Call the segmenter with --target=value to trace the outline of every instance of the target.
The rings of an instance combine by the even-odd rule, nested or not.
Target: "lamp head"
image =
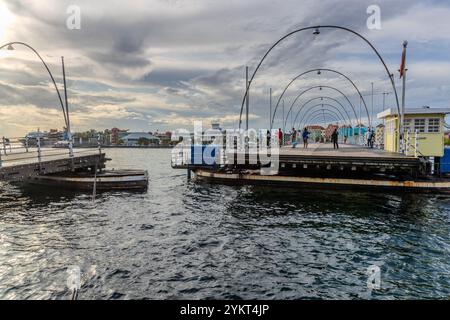
[[[14,48],[10,43],[7,48],[7,50],[11,51],[15,49]]]
[[[319,28],[315,28],[314,33],[313,31],[313,35],[319,35],[320,33]]]

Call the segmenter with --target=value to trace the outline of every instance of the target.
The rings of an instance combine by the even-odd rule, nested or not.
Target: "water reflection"
[[[149,170],[150,184],[148,191],[143,193],[105,192],[92,202],[91,195],[52,188],[21,187],[1,184],[0,192],[0,299],[41,298],[64,299],[70,296],[66,283],[68,266],[80,266],[82,280],[79,298],[120,299],[136,298],[167,299],[249,298],[273,299],[324,298],[413,298],[448,297],[450,293],[448,275],[450,271],[450,201],[447,197],[421,194],[395,194],[371,192],[314,190],[290,188],[270,188],[258,186],[227,186],[188,182],[183,172],[170,169],[170,150],[108,150],[108,156],[114,159],[110,167],[132,166]],[[367,287],[367,268],[373,264],[381,267],[381,290],[370,292]]]

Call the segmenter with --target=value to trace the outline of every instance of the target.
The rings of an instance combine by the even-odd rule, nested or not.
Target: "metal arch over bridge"
[[[335,122],[339,122],[339,119],[332,115],[327,113],[323,114],[319,114],[314,116],[309,119],[308,118],[308,123],[309,121],[311,125],[317,123],[322,123],[324,124],[328,122],[326,120],[322,121],[319,122],[320,117],[326,116],[327,118],[328,116],[328,120],[335,121]],[[306,127],[306,124],[305,125]]]
[[[316,97],[309,100],[302,105],[296,115],[293,122],[292,123],[293,126],[296,122],[300,113],[307,104],[315,100],[321,99],[319,100],[323,101],[323,99],[328,99],[332,101],[337,103],[345,112],[348,118],[351,119],[350,115],[348,114],[347,110],[342,103],[338,100],[328,96],[323,96],[319,97]],[[293,106],[294,105],[291,105],[291,110]],[[351,120],[350,121],[351,123]]]
[[[320,88],[318,89],[322,90],[324,88],[330,89],[335,91],[339,93],[345,98],[352,109],[354,113],[356,119],[358,119],[358,117],[356,113],[356,110],[354,106],[348,97],[340,90],[332,86],[322,85],[317,85],[319,86],[314,86],[307,89],[301,92],[296,98],[291,106],[290,111],[294,105],[299,98],[304,94],[314,89]],[[271,123],[271,127],[273,126],[274,118],[275,118],[275,114],[274,112]],[[282,120],[285,121],[285,119]],[[289,111],[288,114],[289,116]],[[361,123],[361,118],[360,121]]]
[[[302,73],[293,78],[284,89],[278,100],[273,112],[275,116],[275,114],[278,108],[280,102],[288,89],[295,81],[301,77],[310,73],[317,72],[318,75],[320,75],[322,71],[331,72],[342,76],[350,82],[357,92],[364,105],[368,118],[369,122],[369,126],[370,126],[371,120],[369,112],[364,98],[361,93],[359,89],[356,85],[349,77],[342,73],[336,70],[325,68],[315,68],[317,69],[312,69]],[[292,107],[291,107],[288,112],[287,117],[291,111]]]
[[[332,115],[336,117],[336,121],[340,122],[345,121],[345,120],[340,117],[336,112],[326,109],[320,109],[312,112],[306,117],[302,127],[307,124],[308,120],[309,120],[317,116],[322,115],[328,114]]]
[[[265,59],[274,48],[284,40],[289,37],[295,34],[308,30],[315,29],[314,34],[316,35],[320,34],[320,29],[336,29],[345,31],[357,36],[369,45],[376,55],[382,64],[391,83],[393,91],[395,95],[397,110],[399,115],[401,114],[399,100],[397,92],[394,81],[393,75],[390,71],[385,62],[378,51],[372,44],[372,43],[359,33],[351,29],[345,27],[333,25],[319,25],[315,26],[311,26],[298,29],[291,32],[285,35],[278,40],[268,49],[259,62],[248,82],[246,84],[246,89],[241,105],[239,120],[239,129],[241,128],[242,122],[242,115],[244,107],[245,102],[249,94],[249,91],[253,80]]]
[[[309,115],[313,113],[314,109],[318,109],[316,108],[322,106],[322,111],[323,109],[330,111],[332,111],[328,108],[332,108],[334,112],[336,112],[344,122],[347,126],[348,125],[352,123],[348,121],[347,120],[343,115],[339,109],[335,106],[328,104],[319,104],[312,106],[303,116],[298,123],[298,125],[301,125],[302,124],[304,119]]]

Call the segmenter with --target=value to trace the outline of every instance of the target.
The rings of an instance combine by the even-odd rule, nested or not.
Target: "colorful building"
[[[339,129],[339,125],[329,124],[325,130],[325,140],[327,141],[331,141],[331,136],[335,130]]]
[[[445,116],[450,113],[450,108],[434,108],[425,107],[421,108],[405,109],[404,130],[403,138],[401,144],[404,149],[406,154],[416,154],[423,156],[441,157],[444,153],[444,123]],[[388,109],[380,113],[376,116],[385,121],[384,140],[384,150],[394,152],[400,152],[399,139],[399,117],[396,109]],[[417,149],[416,146],[416,136],[417,138]]]
[[[310,138],[312,142],[320,142],[322,139],[322,135],[324,130],[325,130],[322,126],[316,125],[310,125],[306,127],[307,129],[310,133],[309,138]],[[299,133],[301,137],[301,130]]]

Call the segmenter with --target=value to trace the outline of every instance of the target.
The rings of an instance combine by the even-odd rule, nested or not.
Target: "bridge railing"
[[[16,165],[35,162],[40,164],[41,162],[51,160],[63,158],[70,158],[76,155],[81,155],[96,152],[91,149],[70,149],[68,141],[63,141],[56,143],[50,143],[43,138],[39,137],[35,137],[31,138],[27,137],[2,137],[0,140],[0,168],[5,166]],[[100,154],[102,148],[98,147]]]

